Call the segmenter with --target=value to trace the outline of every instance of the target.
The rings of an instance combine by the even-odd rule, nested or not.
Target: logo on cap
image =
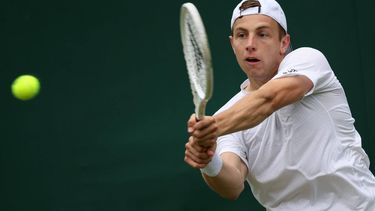
[[[261,13],[261,5],[259,1],[255,0],[247,0],[249,1],[244,1],[239,8],[240,12],[240,16],[241,16],[241,12],[242,12],[247,9],[250,8],[254,7],[258,7],[258,13]]]

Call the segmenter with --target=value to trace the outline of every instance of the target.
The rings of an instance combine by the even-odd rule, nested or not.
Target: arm
[[[191,166],[195,168],[204,168],[210,161],[216,149],[216,140],[218,136],[227,134],[255,126],[268,117],[273,112],[282,107],[302,99],[305,94],[313,87],[313,83],[306,76],[294,76],[271,80],[262,87],[243,98],[227,110],[212,117],[206,117],[197,123],[193,115],[188,122],[188,130],[191,136],[188,143],[186,144],[185,161]],[[240,194],[244,187],[244,183],[247,173],[247,167],[238,156],[232,153],[223,153],[221,156],[223,161],[223,165],[218,175],[214,177],[210,177],[204,174],[202,174],[207,184],[214,190],[222,196],[229,199],[236,199]],[[202,148],[207,146],[210,150],[206,151]]]
[[[260,123],[275,111],[287,105],[294,103],[303,98],[304,95],[313,87],[313,83],[305,76],[294,76],[290,77],[287,77],[271,80],[257,90],[252,92],[240,100],[229,109],[216,115],[215,118],[217,122],[218,132],[219,136],[253,127]],[[199,123],[197,123],[198,127]]]
[[[213,177],[207,176],[206,174],[202,173],[203,178],[209,187],[223,197],[229,199],[233,200],[237,198],[244,189],[244,184],[247,173],[247,167],[239,157],[233,153],[228,152],[221,154],[221,157],[223,164],[220,170],[219,174]],[[198,143],[198,139],[193,138],[195,137],[190,137],[188,142],[185,146],[185,162],[194,168],[200,169],[206,167],[211,160],[213,154],[216,149],[216,142],[211,148],[212,153],[208,151]]]
[[[244,183],[246,178],[247,172],[247,166],[243,162],[237,155],[233,153],[228,152],[222,154],[221,157],[223,161],[223,166],[219,174],[215,177],[210,177],[204,174],[202,174],[205,180],[209,187],[223,197],[228,199],[233,200],[237,199],[243,190],[244,188]]]

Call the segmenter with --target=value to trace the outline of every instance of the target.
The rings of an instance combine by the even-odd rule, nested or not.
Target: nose
[[[256,49],[256,41],[254,36],[252,35],[248,36],[248,37],[246,45],[246,50],[250,52],[255,51]]]

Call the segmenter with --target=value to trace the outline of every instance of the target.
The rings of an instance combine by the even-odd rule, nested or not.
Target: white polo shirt
[[[248,167],[247,180],[256,199],[269,211],[349,211],[358,210],[375,211],[375,179],[369,168],[369,160],[361,145],[361,138],[354,126],[354,121],[351,114],[344,91],[323,54],[317,50],[310,48],[299,48],[287,55],[280,65],[279,71],[273,79],[298,75],[303,75],[309,78],[314,84],[313,89],[300,101],[282,108],[275,112],[256,127],[219,137],[217,151],[220,154],[224,152],[232,152],[238,155]],[[241,86],[241,91],[217,112],[225,110],[248,93],[244,89],[250,81],[246,80]]]

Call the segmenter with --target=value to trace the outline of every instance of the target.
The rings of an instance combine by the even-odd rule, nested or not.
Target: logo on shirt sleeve
[[[283,75],[288,74],[299,72],[295,69],[292,69],[282,72],[282,74],[285,74]]]

